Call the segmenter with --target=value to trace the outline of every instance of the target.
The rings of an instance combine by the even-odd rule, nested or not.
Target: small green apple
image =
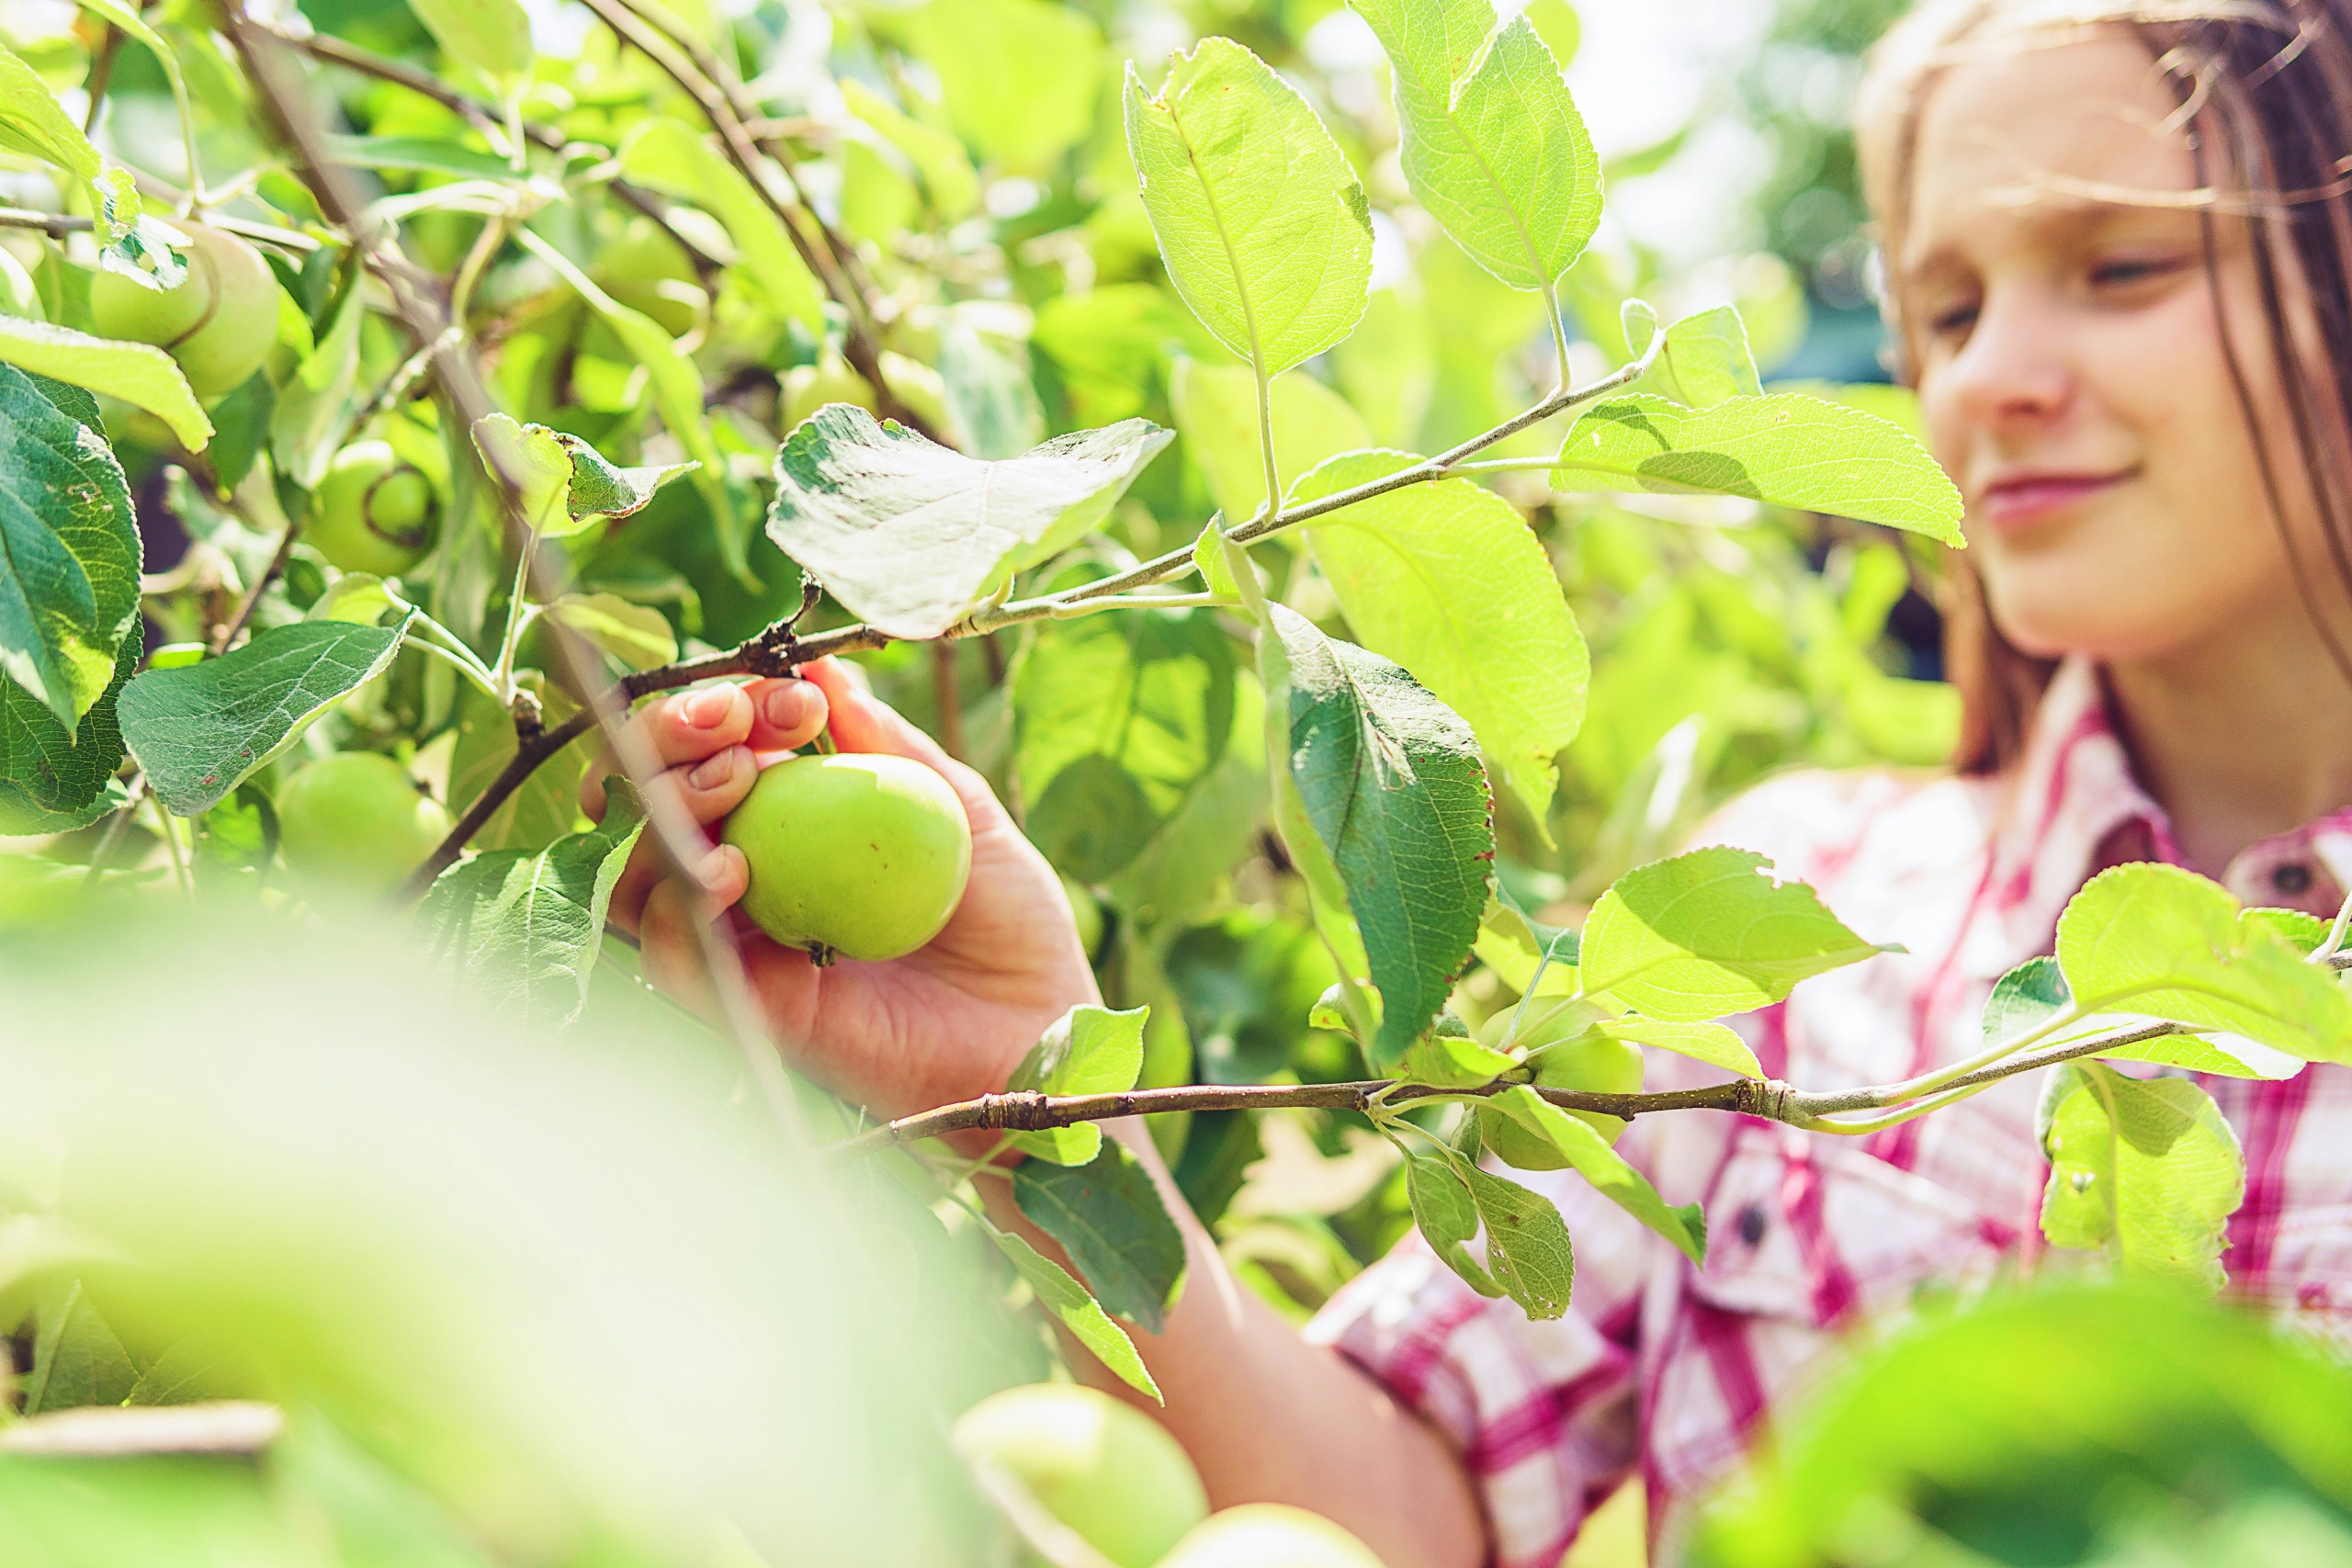
[[[187,235],[187,274],[175,288],[158,291],[104,269],[91,280],[90,307],[94,328],[101,337],[157,344],[172,355],[198,400],[209,402],[236,389],[259,369],[277,339],[278,285],[266,262],[254,247],[238,237],[200,223],[174,219],[173,227]]]
[[[432,550],[440,532],[440,502],[430,479],[419,468],[400,460],[388,442],[370,440],[350,444],[334,456],[313,498],[303,537],[339,570],[392,576],[411,570]]]
[[[1194,1468],[1178,1442],[1149,1417],[1106,1393],[1081,1385],[1047,1383],[1012,1388],[989,1396],[965,1413],[953,1428],[953,1444],[968,1461],[994,1463],[1023,1484],[1045,1509],[1120,1568],[1153,1568],[1178,1541],[1208,1516],[1205,1494]]]
[[[1516,1037],[1510,1032],[1515,1009],[1505,1009],[1490,1018],[1478,1032],[1483,1043],[1498,1049],[1525,1048],[1538,1086],[1598,1093],[1633,1093],[1641,1088],[1645,1063],[1640,1048],[1623,1040],[1586,1034],[1593,1021],[1586,1009],[1540,996],[1528,1009],[1535,1022]],[[1521,1169],[1556,1169],[1566,1163],[1549,1145],[1502,1112],[1482,1105],[1476,1111],[1482,1141],[1507,1164]],[[1613,1144],[1625,1130],[1625,1120],[1596,1112],[1570,1111]]]
[[[376,752],[340,752],[312,761],[295,773],[277,795],[280,852],[291,870],[307,878],[388,890],[414,870],[454,826],[448,810],[422,791],[399,762]]]
[[[1384,1568],[1379,1559],[1352,1534],[1321,1516],[1286,1505],[1260,1503],[1242,1505],[1221,1510],[1186,1534],[1156,1568]]]
[[[750,874],[742,909],[777,942],[869,961],[900,957],[930,942],[955,912],[965,890],[971,862],[971,833],[960,800],[940,773],[914,760],[882,754],[842,753],[797,757],[766,769],[727,821],[722,840],[744,852]]]

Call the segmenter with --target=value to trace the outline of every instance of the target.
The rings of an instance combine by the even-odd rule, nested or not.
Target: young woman
[[[1863,101],[1864,150],[1885,250],[1893,331],[1939,457],[1965,494],[1972,549],[1958,561],[1952,665],[1968,716],[1954,773],[1791,776],[1733,803],[1705,837],[1768,852],[1863,934],[1907,950],[1815,980],[1749,1023],[1768,1071],[1811,1089],[1893,1080],[1976,1050],[1979,1008],[1998,974],[2049,946],[2066,898],[2106,864],[2161,858],[2222,879],[2245,901],[2332,913],[2352,881],[2352,0],[2220,0],[2145,12],[2058,0],[1964,0],[1916,14],[1879,52]],[[2032,1259],[2043,1168],[2031,1131],[2036,1085],[2022,1080],[1860,1141],[1700,1113],[1643,1119],[1623,1145],[1672,1200],[1704,1202],[1714,1246],[1698,1269],[1569,1179],[1551,1184],[1578,1246],[1574,1310],[1545,1325],[1476,1296],[1412,1241],[1351,1283],[1302,1337],[1235,1283],[1191,1216],[1191,1285],[1146,1357],[1216,1503],[1285,1498],[1341,1520],[1397,1568],[1551,1568],[1588,1507],[1639,1466],[1663,1558],[1775,1406],[1821,1374],[1842,1335],[1900,1312],[1919,1290],[1963,1287]],[[749,940],[750,979],[789,1059],[841,1092],[890,1116],[994,1090],[1046,1022],[1095,992],[1053,874],[975,775],[831,667],[800,682],[763,682],[673,697],[639,716],[695,815],[713,822],[742,797],[763,757],[830,725],[840,745],[919,757],[959,788],[977,837],[970,893],[936,943],[902,962],[812,970],[800,954]],[[2320,1066],[2285,1082],[2209,1082],[2243,1141],[2250,1177],[2225,1257],[2234,1288],[2324,1330],[2352,1325],[2352,1071]],[[698,898],[633,871],[615,917],[641,930],[648,973],[694,992],[691,928],[741,894],[741,858],[718,849]],[[1690,1068],[1660,1057],[1653,1088]]]

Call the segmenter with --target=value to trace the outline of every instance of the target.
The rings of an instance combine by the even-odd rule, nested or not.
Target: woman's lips
[[[2008,533],[2041,523],[2121,482],[2128,471],[2102,475],[2052,474],[2019,477],[1998,481],[1984,490],[1975,511],[1978,517],[1996,532]]]

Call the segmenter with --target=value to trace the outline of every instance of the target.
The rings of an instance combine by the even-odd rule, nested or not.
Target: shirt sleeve
[[[1554,1568],[1589,1514],[1634,1468],[1639,1453],[1635,1367],[1644,1300],[1652,1273],[1679,1260],[1668,1246],[1568,1173],[1507,1172],[1560,1204],[1576,1253],[1572,1305],[1559,1320],[1532,1323],[1514,1302],[1482,1298],[1438,1259],[1416,1232],[1337,1293],[1306,1329],[1309,1340],[1336,1347],[1445,1435],[1461,1453],[1483,1503],[1498,1568]]]

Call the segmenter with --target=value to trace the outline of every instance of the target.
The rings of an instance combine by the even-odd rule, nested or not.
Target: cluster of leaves
[[[1589,265],[1605,176],[1539,21],[1474,0],[1354,0],[1388,63],[1390,107],[1330,116],[1243,41],[1210,36],[1170,60],[1129,61],[1087,16],[1037,0],[956,0],[850,13],[812,50],[799,12],[721,24],[688,0],[601,0],[576,60],[541,58],[512,0],[416,1],[413,17],[317,6],[321,39],[177,10],[156,31],[118,5],[85,0],[90,31],[54,62],[95,93],[111,28],[153,51],[190,130],[187,198],[262,242],[280,288],[271,355],[247,383],[202,407],[165,351],[98,335],[89,297],[101,269],[165,283],[180,243],[28,64],[1,56],[0,146],[55,170],[62,212],[0,267],[0,817],[48,843],[8,873],[35,908],[171,876],[284,908],[329,903],[277,872],[275,804],[302,759],[356,750],[391,757],[465,821],[423,870],[425,939],[492,1005],[560,1024],[587,1004],[613,881],[640,827],[627,797],[594,828],[577,815],[596,683],[621,698],[831,648],[861,652],[892,695],[996,779],[1091,917],[1110,1010],[1080,1010],[1042,1043],[1014,1087],[1062,1097],[1186,1084],[1387,1082],[1307,1140],[1225,1110],[1165,1132],[1180,1182],[1256,1279],[1300,1307],[1410,1221],[1474,1288],[1557,1316],[1572,1292],[1571,1244],[1556,1208],[1482,1157],[1575,1172],[1697,1261],[1705,1234],[1540,1082],[1525,1029],[1683,1053],[1754,1082],[1756,1060],[1722,1022],[1877,950],[1753,854],[1657,855],[1715,793],[1787,757],[1929,759],[1950,700],[1879,663],[1885,616],[1912,577],[1905,536],[1957,545],[1957,492],[1872,394],[1765,386],[1736,309],[1660,315],[1607,294]],[[2051,1085],[2049,1234],[2156,1267],[2210,1273],[2239,1168],[2224,1126],[2193,1084],[2127,1078],[2095,1057],[2250,1073],[2344,1054],[2352,1016],[2326,963],[2340,941],[2180,874],[2126,867],[2076,899],[2052,959],[2002,982],[1982,1057],[1852,1105],[1783,1111],[1830,1133],[1933,1109],[1997,1072],[2080,1055]],[[1077,1276],[978,1217],[1027,1289],[1122,1376],[1150,1385],[1121,1321],[1153,1326],[1181,1284],[1182,1247],[1131,1154],[1072,1126],[1021,1133],[1020,1207],[1069,1250]],[[333,470],[363,440],[420,476],[446,520],[437,545],[388,574],[338,568],[324,542]],[[270,70],[302,51],[335,93],[344,126],[310,140]],[[1260,1154],[1331,1187],[1279,1235],[1250,1222],[1295,1210],[1241,1180]],[[134,495],[190,536],[179,565],[144,577]],[[494,410],[469,411],[447,360],[480,354]],[[1594,900],[1579,932],[1527,916],[1570,893]],[[412,309],[418,277],[446,283],[449,335]],[[1410,254],[1409,283],[1373,287],[1384,231]],[[1463,1024],[1511,1009],[1487,1043]]]

